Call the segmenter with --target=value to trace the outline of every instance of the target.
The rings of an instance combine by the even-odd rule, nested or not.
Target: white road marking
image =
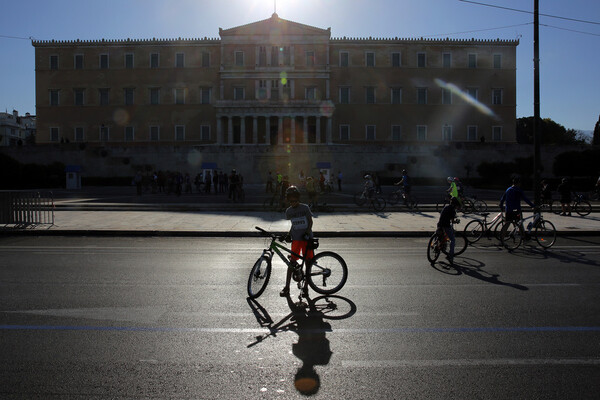
[[[418,367],[439,367],[486,366],[542,366],[546,365],[557,366],[564,365],[568,366],[579,365],[600,365],[600,358],[552,358],[548,359],[458,359],[436,360],[366,360],[360,361],[342,360],[342,367],[349,368],[398,368],[407,367],[411,368]]]

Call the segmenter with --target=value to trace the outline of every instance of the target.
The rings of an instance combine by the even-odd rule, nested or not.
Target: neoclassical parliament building
[[[212,146],[223,150],[233,146],[245,153],[316,151],[325,147],[363,148],[404,148],[431,144],[515,142],[516,98],[516,40],[392,38],[331,38],[331,31],[287,20],[273,14],[271,18],[230,29],[219,29],[219,38],[189,39],[153,39],[33,41],[35,52],[37,143],[81,142],[90,145],[128,147],[143,146],[207,148]]]

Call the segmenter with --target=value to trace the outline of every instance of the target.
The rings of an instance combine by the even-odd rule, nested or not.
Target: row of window
[[[257,86],[255,97],[258,101],[268,99],[276,101],[282,99],[289,99],[295,97],[289,80],[280,90],[279,85],[279,80],[259,80]],[[389,104],[403,104],[403,88],[397,88],[391,87],[389,94]],[[75,88],[73,91],[74,105],[87,105],[86,96],[87,89],[82,88]],[[187,88],[173,88],[174,104],[187,104]],[[351,104],[351,87],[339,87],[338,104]],[[377,91],[375,87],[364,87],[364,103],[373,104],[377,103]],[[428,104],[428,94],[431,89],[424,87],[416,87],[416,104]],[[149,88],[148,93],[148,103],[152,105],[161,104],[161,88]],[[492,105],[503,105],[503,88],[492,88],[490,101]],[[99,88],[98,93],[98,105],[110,105],[110,88]],[[134,105],[135,88],[123,88],[123,105]],[[305,87],[304,99],[309,100],[316,100],[322,98],[316,86]],[[208,87],[200,87],[200,104],[210,104],[212,89]],[[453,104],[453,92],[446,88],[441,88],[441,104],[448,105]],[[49,105],[54,106],[60,105],[60,89],[50,89],[49,94]],[[233,90],[233,100],[246,100],[246,88],[241,86],[235,86]],[[467,88],[459,97],[466,95],[471,99],[479,101],[479,88]]]
[[[161,140],[161,131],[160,126],[149,126],[144,138],[136,137],[136,129],[132,126],[124,126],[122,133],[122,140],[126,142],[141,141],[139,140],[157,141]],[[76,142],[93,141],[97,141],[106,142],[111,141],[111,128],[106,126],[101,126],[97,134],[86,135],[86,130],[82,127],[78,127],[74,128],[73,137]],[[186,141],[186,130],[184,125],[176,125],[172,137],[175,141]],[[211,141],[211,132],[210,125],[200,125],[199,141]],[[50,142],[59,142],[61,139],[60,128],[56,127],[50,127]]]
[[[139,140],[157,141],[161,140],[160,131],[160,126],[149,126],[146,139],[136,138],[136,134],[135,127],[126,125],[123,129],[123,141],[128,142]],[[402,131],[402,125],[391,125],[391,141],[401,141],[406,139]],[[473,125],[467,127],[467,141],[476,141],[481,140],[478,126]],[[98,133],[97,140],[103,142],[107,142],[111,140],[111,127],[101,126]],[[416,125],[416,137],[417,141],[428,141],[428,127],[425,125]],[[173,137],[175,141],[186,141],[186,132],[185,125],[176,125],[174,129],[174,135]],[[73,139],[77,142],[83,142],[87,140],[96,140],[92,137],[86,138],[84,127],[75,127]],[[377,140],[376,125],[365,125],[365,141],[373,141]],[[350,125],[343,124],[339,126],[339,141],[350,141]],[[201,125],[200,130],[199,141],[211,141],[211,130],[209,125]],[[441,134],[441,140],[446,141],[453,141],[453,126],[443,126]],[[502,126],[492,126],[492,141],[502,141]],[[60,138],[60,129],[57,127],[50,127],[50,140],[53,142],[59,142]]]
[[[288,66],[295,64],[289,46],[273,46],[268,53],[266,46],[260,46],[256,66]],[[402,52],[391,52],[388,63],[383,66],[403,67]],[[421,68],[432,67],[428,63],[426,52],[416,52],[416,67]],[[364,62],[361,66],[376,67],[376,52],[366,51],[364,55]],[[338,67],[350,67],[350,51],[339,51]],[[110,69],[110,56],[107,52],[98,56],[98,69]],[[478,53],[468,53],[466,64],[459,67],[478,68]],[[452,52],[443,52],[441,59],[443,68],[457,67],[452,60]],[[173,68],[186,68],[185,53],[175,53]],[[150,53],[147,66],[151,68],[160,68],[160,53]],[[245,51],[234,51],[234,65],[240,67],[245,66]],[[134,69],[134,53],[125,53],[122,66],[127,69]],[[316,64],[315,51],[305,51],[305,66],[311,67]],[[74,54],[74,70],[84,69],[84,54]],[[502,69],[502,54],[493,54],[492,64],[494,69]],[[202,52],[200,66],[207,69],[210,65],[210,52]],[[59,55],[50,55],[50,69],[59,70]]]

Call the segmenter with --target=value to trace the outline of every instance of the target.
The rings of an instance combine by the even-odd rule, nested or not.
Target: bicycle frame
[[[289,253],[290,256],[294,256],[302,260],[302,263],[298,265],[303,268],[306,258],[292,251],[285,246],[277,242],[277,237],[271,237],[271,243],[268,249],[263,250],[263,255],[268,253],[270,258],[272,258],[273,254],[277,254],[284,263],[289,267],[291,266],[291,261],[286,256],[283,252]]]

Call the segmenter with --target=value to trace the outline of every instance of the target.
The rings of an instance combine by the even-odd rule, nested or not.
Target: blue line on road
[[[571,326],[561,327],[465,327],[443,328],[413,328],[409,327],[399,328],[352,328],[328,329],[322,331],[324,332],[353,333],[469,333],[520,332],[600,332],[600,327]],[[73,326],[51,325],[0,325],[0,330],[61,331],[113,331],[136,332],[191,332],[214,333],[261,333],[270,331],[266,328],[196,328],[174,327],[138,327],[116,326]]]

